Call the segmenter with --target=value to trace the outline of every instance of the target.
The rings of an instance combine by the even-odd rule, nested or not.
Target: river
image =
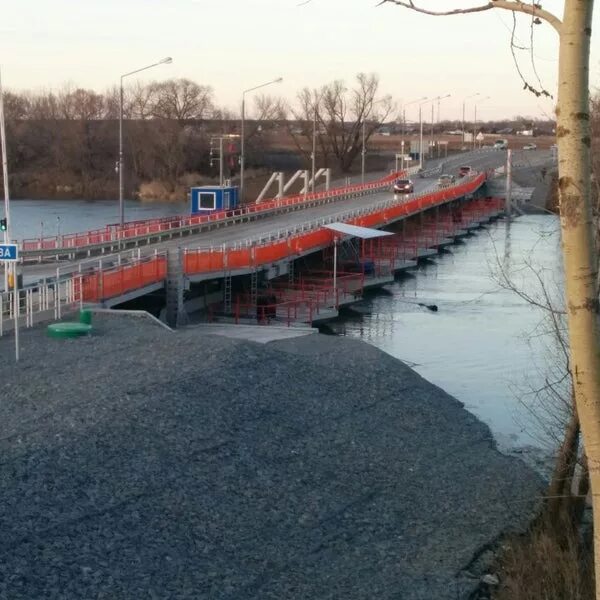
[[[550,451],[554,445],[536,416],[545,414],[532,390],[543,386],[547,372],[555,372],[557,351],[553,336],[546,334],[545,310],[533,306],[514,292],[501,285],[501,271],[508,273],[518,289],[543,302],[539,276],[552,296],[560,299],[562,275],[558,218],[538,215],[515,218],[511,223],[499,220],[449,248],[448,252],[424,262],[410,274],[404,276],[381,292],[372,293],[331,326],[335,332],[362,339],[409,364],[422,376],[462,401],[468,409],[489,425],[501,449],[511,451],[538,449],[542,452]],[[437,313],[417,304],[438,305]]]
[[[13,225],[11,233],[11,237],[18,240],[78,232],[101,228],[105,225],[117,223],[119,219],[118,201],[50,200],[13,200],[11,204],[11,214]],[[187,203],[154,202],[150,203],[144,203],[137,201],[125,201],[125,217],[127,221],[166,216],[186,214],[189,209]]]

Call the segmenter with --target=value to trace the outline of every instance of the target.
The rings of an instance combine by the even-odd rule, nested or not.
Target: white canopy
[[[393,235],[393,233],[370,228],[363,227],[341,223],[333,223],[325,226],[325,228],[354,237],[357,237],[363,239],[369,239],[391,235]]]

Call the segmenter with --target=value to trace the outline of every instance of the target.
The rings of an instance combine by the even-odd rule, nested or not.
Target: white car
[[[537,148],[536,144],[532,143],[528,143],[523,146],[523,150],[536,150]]]

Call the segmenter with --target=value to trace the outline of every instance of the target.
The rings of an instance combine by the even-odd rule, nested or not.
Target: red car
[[[409,179],[398,179],[394,184],[393,189],[395,194],[409,194],[414,192],[414,187],[413,182]]]

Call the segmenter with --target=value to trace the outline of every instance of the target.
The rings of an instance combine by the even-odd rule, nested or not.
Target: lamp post
[[[464,146],[465,140],[465,106],[466,100],[477,96],[481,94],[479,92],[474,94],[473,94],[464,98],[463,100],[462,107],[462,142]]]
[[[416,103],[426,100],[428,98],[425,96],[407,103],[403,105],[402,110],[403,115],[402,118],[402,137],[404,138],[406,134],[406,121],[405,110],[406,106],[409,106]]]
[[[474,115],[473,136],[473,149],[475,149],[476,126],[477,122],[477,103],[474,103]],[[479,101],[479,103],[483,102],[491,98],[492,97],[488,96]]]
[[[433,147],[434,137],[434,102],[437,101],[438,115],[438,122],[439,120],[439,111],[440,101],[451,96],[451,94],[447,94],[443,96],[437,96],[432,100],[431,109],[431,140],[430,147]]]
[[[362,139],[361,162],[361,183],[364,184],[365,180],[365,157],[366,153],[365,144],[365,120],[363,120],[362,127]]]
[[[6,220],[6,228],[4,231],[4,242],[9,244],[11,240],[10,235],[11,227],[9,187],[5,121],[3,98],[3,91],[0,73],[0,145],[2,156],[2,168],[4,191],[4,217]],[[13,301],[14,331],[15,347],[15,359],[18,363],[20,357],[19,340],[19,305],[18,275],[16,262],[9,267],[9,263],[5,261],[4,266],[5,280],[4,291],[8,293],[12,275]]]
[[[421,169],[423,166],[423,131],[422,108],[423,105],[429,102],[433,102],[434,99],[426,99],[419,103],[419,119],[420,127],[419,125],[420,130],[419,139],[419,168]]]
[[[123,167],[124,163],[123,158],[123,101],[124,97],[123,82],[124,79],[129,76],[154,67],[159,65],[172,63],[172,57],[166,57],[160,61],[124,74],[120,78],[120,98],[119,121],[119,158],[118,162],[119,184],[119,222],[121,229],[124,224],[124,180]]]
[[[244,179],[245,157],[245,95],[250,92],[273,84],[282,82],[284,78],[280,77],[259,85],[243,90],[242,95],[241,118],[241,125],[240,164],[240,203],[243,203],[244,199]]]
[[[313,117],[313,131],[312,142],[311,165],[311,190],[314,194],[315,188],[316,159],[316,143],[317,123],[318,109],[322,96],[315,93],[315,97]]]
[[[404,154],[404,140],[406,133],[406,116],[405,112],[406,106],[409,106],[413,104],[421,102],[428,98],[425,96],[418,99],[409,102],[403,105],[402,110],[402,139],[401,143],[402,149],[402,154]],[[402,169],[404,169],[404,157],[402,160]]]

